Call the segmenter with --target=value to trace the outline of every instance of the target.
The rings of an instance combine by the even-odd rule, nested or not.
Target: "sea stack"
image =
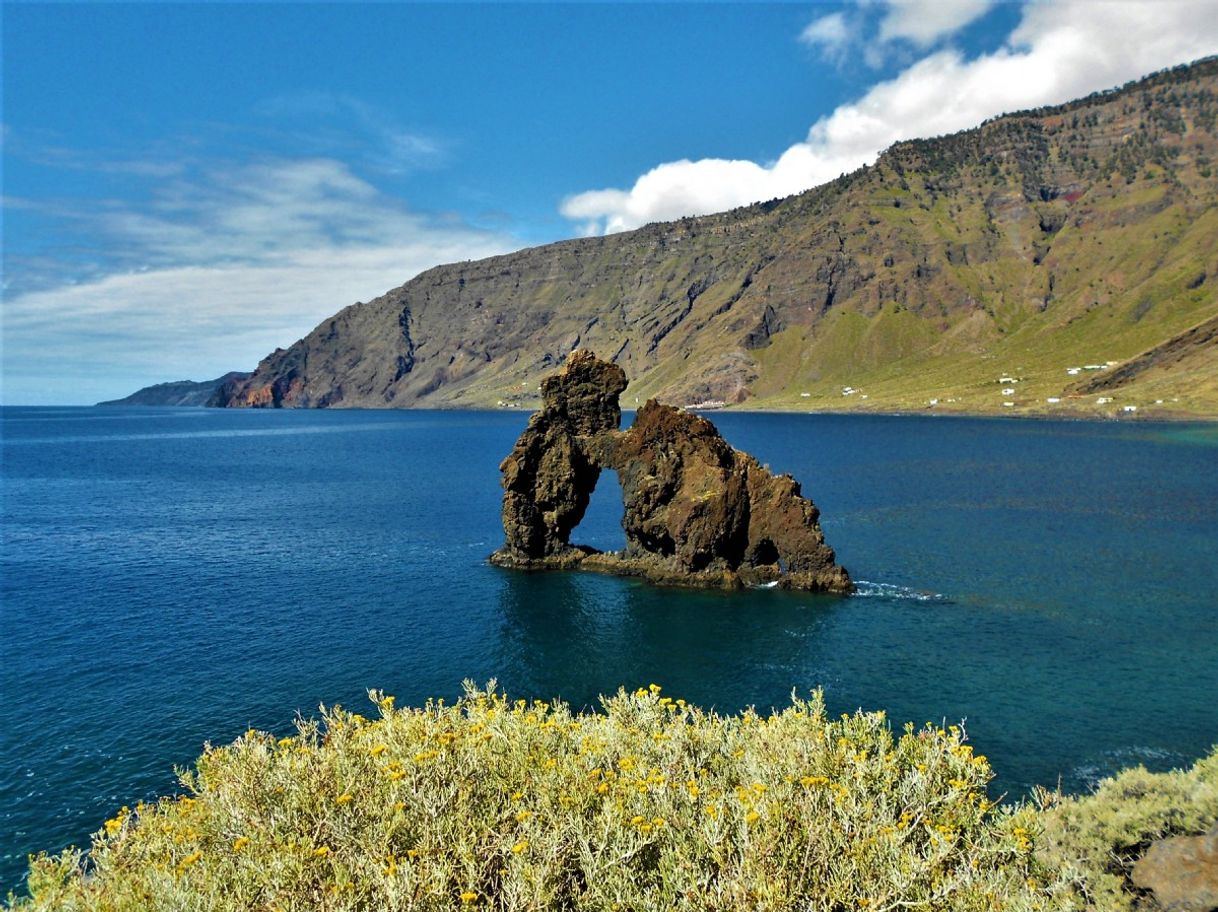
[[[800,590],[849,593],[854,585],[823,537],[815,504],[801,495],[799,483],[788,475],[773,475],[752,457],[729,446],[709,420],[651,399],[638,411],[633,427],[621,432],[619,397],[627,384],[623,370],[585,350],[575,350],[561,369],[542,382],[543,404],[502,464],[504,546],[490,557],[496,565],[524,569],[581,569],[643,577],[659,584],[725,588],[769,584]],[[602,553],[570,543],[570,534],[582,519],[602,469],[616,471],[623,491],[626,549],[621,553]]]

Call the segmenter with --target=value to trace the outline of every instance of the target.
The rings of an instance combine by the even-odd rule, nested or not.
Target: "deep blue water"
[[[459,693],[461,679],[496,679],[513,696],[563,697],[580,707],[619,687],[661,682],[667,693],[724,710],[785,705],[791,691],[823,686],[831,709],[883,708],[894,721],[959,720],[999,772],[998,790],[1020,796],[1033,782],[1083,790],[1099,776],[1135,762],[1162,769],[1193,761],[1218,740],[1218,426],[1033,422],[944,418],[725,414],[712,416],[731,443],[798,477],[822,510],[825,534],[862,589],[851,599],[755,590],[728,594],[654,589],[640,582],[582,574],[527,575],[489,567],[484,557],[500,543],[498,465],[524,424],[525,415],[497,413],[43,409],[3,409],[3,612],[0,645],[0,893],[19,884],[28,852],[82,843],[120,805],[174,790],[173,767],[190,764],[206,741],[227,742],[251,726],[282,733],[321,702],[363,707],[368,687],[384,688],[405,704]],[[575,539],[606,548],[621,543],[620,494],[607,474]]]

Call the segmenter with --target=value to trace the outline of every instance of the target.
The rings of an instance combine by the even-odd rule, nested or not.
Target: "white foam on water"
[[[1107,751],[1087,762],[1075,766],[1071,771],[1071,775],[1074,780],[1083,784],[1087,789],[1094,790],[1103,780],[1114,776],[1126,769],[1147,765],[1152,771],[1190,766],[1183,754],[1167,749],[1144,746],[1132,746],[1124,748]]]
[[[852,596],[865,598],[870,597],[879,597],[897,600],[910,600],[920,602],[945,602],[950,601],[945,595],[893,584],[863,580],[856,580],[856,589]]]

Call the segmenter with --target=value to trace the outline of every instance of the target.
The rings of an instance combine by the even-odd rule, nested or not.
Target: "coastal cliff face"
[[[640,409],[630,430],[619,431],[618,394],[627,387],[624,371],[585,350],[576,350],[560,371],[542,383],[544,403],[503,463],[505,546],[491,557],[493,564],[524,569],[586,569],[643,577],[666,584],[724,587],[764,583],[815,591],[850,592],[854,586],[824,540],[818,521],[819,511],[790,476],[774,476],[752,457],[731,448],[707,419],[651,400]],[[623,491],[626,548],[622,554],[602,554],[571,545],[569,535],[582,518],[602,469],[616,471]]]
[[[566,241],[499,257],[433,268],[376,300],[347,307],[291,347],[271,353],[250,377],[225,384],[215,403],[237,407],[536,407],[540,380],[580,346],[605,353],[633,379],[625,393],[631,406],[652,397],[684,404],[817,408],[926,408],[968,411],[1036,410],[1051,396],[1083,408],[1097,399],[1068,369],[1094,363],[1107,370],[1146,354],[1218,316],[1218,125],[1218,57],[1065,105],[1002,117],[957,135],[896,144],[870,166],[797,196],[604,237]],[[1218,346],[1193,347],[1187,359],[1155,361],[1162,369],[1118,373],[1120,394],[1156,398],[1163,409],[1218,414]],[[1015,395],[999,395],[998,379],[1014,378]]]

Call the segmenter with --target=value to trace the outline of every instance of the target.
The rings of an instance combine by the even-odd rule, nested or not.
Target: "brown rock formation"
[[[503,518],[506,539],[504,548],[522,567],[537,559],[571,559],[578,552],[569,545],[569,534],[582,519],[602,469],[586,450],[589,441],[604,433],[616,431],[620,422],[619,396],[627,382],[621,367],[597,360],[590,352],[575,351],[560,372],[545,378],[542,384],[544,407],[533,415],[510,455],[501,464],[504,491]]]
[[[563,368],[542,383],[543,403],[503,465],[505,546],[490,558],[498,565],[533,569],[573,567],[645,577],[660,583],[726,587],[764,583],[817,591],[850,592],[853,586],[845,570],[838,565],[819,528],[817,507],[801,496],[798,483],[789,476],[774,476],[750,456],[731,448],[707,419],[650,400],[641,408],[631,429],[620,433],[618,397],[627,384],[623,370],[585,351],[575,351]],[[583,516],[602,467],[617,471],[623,492],[627,548],[620,554],[602,554],[570,545],[569,535]]]
[[[1136,886],[1151,891],[1162,908],[1170,912],[1208,912],[1218,908],[1218,823],[1206,835],[1187,837],[1172,837],[1155,842],[1133,868],[1132,879]]]

